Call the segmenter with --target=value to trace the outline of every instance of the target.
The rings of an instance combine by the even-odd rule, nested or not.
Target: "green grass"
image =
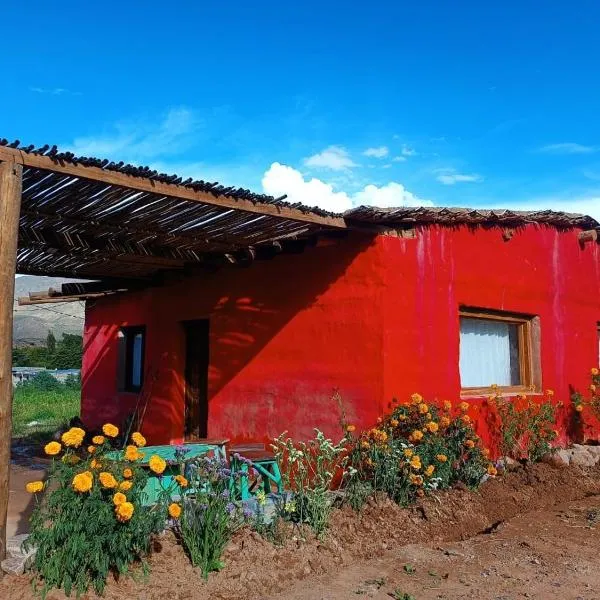
[[[70,419],[80,414],[80,389],[69,389],[63,386],[61,390],[43,391],[32,387],[18,386],[14,389],[13,412],[13,437],[37,439],[43,439],[65,425]]]

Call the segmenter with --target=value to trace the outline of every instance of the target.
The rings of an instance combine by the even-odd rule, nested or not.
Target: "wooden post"
[[[12,429],[12,337],[16,262],[22,183],[22,165],[8,161],[0,163],[0,561],[6,557],[6,529],[9,493],[9,479]]]

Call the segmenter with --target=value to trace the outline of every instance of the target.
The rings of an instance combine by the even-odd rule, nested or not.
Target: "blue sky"
[[[385,205],[422,204],[563,209],[590,213],[600,218],[600,94],[598,28],[600,21],[600,4],[596,1],[528,0],[497,3],[468,1],[376,2],[219,2],[142,3],[105,1],[102,5],[64,1],[58,9],[51,3],[9,3],[3,10],[1,29],[3,37],[3,82],[0,95],[0,136],[35,144],[54,143],[80,153],[151,165],[165,171],[243,186],[338,211],[360,203]]]

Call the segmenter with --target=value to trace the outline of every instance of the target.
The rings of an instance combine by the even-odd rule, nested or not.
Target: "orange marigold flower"
[[[356,428],[355,425],[351,424],[347,424],[349,425],[346,425],[346,431],[349,432],[354,432]]]
[[[578,412],[582,412],[584,408],[583,404],[579,404],[575,406],[575,410]]]
[[[128,491],[132,488],[133,484],[132,481],[128,480],[124,480],[126,481],[122,481],[119,485],[119,489],[124,491]]]
[[[91,490],[93,483],[93,476],[91,472],[85,471],[74,476],[72,482],[72,486],[75,491],[83,493]]]
[[[72,427],[67,431],[62,434],[61,439],[64,445],[70,447],[78,448],[82,443],[85,436],[85,432],[83,429],[76,427]]]
[[[410,458],[413,456],[414,452],[412,449],[408,448],[405,448],[407,449],[404,449],[403,453],[405,457]]]
[[[181,514],[181,510],[182,510],[180,505],[176,503],[171,503],[168,508],[168,512],[171,517],[175,519],[179,518]]]
[[[370,443],[366,440],[362,440],[360,444],[360,446],[361,448],[366,450],[370,448]]]
[[[123,477],[127,479],[129,479],[133,477],[133,473],[132,469],[127,467],[128,468],[124,468],[123,473]]]
[[[419,486],[423,484],[423,480],[422,476],[414,474],[409,475],[409,481],[414,485],[415,485]]]
[[[410,438],[411,436],[412,440],[418,441],[422,439],[424,434],[423,433],[421,430],[415,430],[411,433]]]
[[[489,457],[490,453],[490,449],[486,447],[482,450],[482,454],[486,457]]]
[[[119,429],[114,425],[110,423],[107,423],[102,426],[102,430],[104,434],[108,437],[114,438],[118,436],[119,432]]]
[[[118,492],[113,495],[113,502],[115,506],[117,506],[127,501],[127,498],[124,493]]]
[[[438,423],[434,421],[431,421],[426,424],[426,428],[432,433],[436,433],[439,429],[439,427]]]
[[[475,447],[475,443],[473,440],[469,439],[467,440],[466,440],[464,444],[466,447],[471,449]]]
[[[427,414],[429,412],[429,408],[427,404],[423,403],[420,403],[418,406],[419,413],[425,415],[423,414]]]
[[[120,522],[125,522],[129,521],[132,517],[134,512],[134,507],[132,503],[126,501],[116,506],[115,511],[117,518]]]
[[[461,420],[465,423],[467,424],[471,422],[471,419],[469,415],[465,414],[461,416]]]
[[[371,458],[367,458],[365,461],[365,464],[368,466],[372,466],[373,464],[373,462]]]
[[[187,487],[188,485],[188,480],[182,475],[176,475],[174,478],[177,483],[182,487]]]
[[[599,375],[600,372],[598,368],[595,367],[591,369],[591,374],[592,376],[596,376]]]
[[[102,468],[102,463],[101,463],[94,458],[93,458],[90,464],[91,468],[94,469],[98,469]]]
[[[466,401],[462,401],[459,405],[460,410],[464,412],[468,411],[469,407],[469,405]]]
[[[40,492],[44,489],[44,482],[40,481],[34,481],[26,484],[26,491],[29,493],[34,494]]]
[[[438,454],[437,453],[436,458],[439,462],[447,462],[448,459],[446,455],[444,454]]]
[[[497,470],[493,465],[489,465],[487,469],[487,473],[492,477],[497,475]]]
[[[418,404],[422,402],[423,398],[420,394],[416,393],[415,393],[411,395],[411,399],[414,404]]]
[[[52,441],[45,445],[44,450],[44,452],[48,455],[53,456],[59,454],[62,449],[62,448],[61,444],[55,441]]]
[[[409,464],[413,469],[418,470],[422,467],[421,459],[418,455],[414,455],[410,460]]]
[[[149,466],[152,471],[157,474],[162,474],[166,468],[166,463],[164,459],[157,455],[152,455],[149,460]]]
[[[450,420],[448,417],[444,416],[440,418],[439,423],[442,427],[447,427],[449,426],[451,421]]]
[[[102,445],[105,441],[105,437],[101,435],[97,435],[92,438],[92,442],[97,445]]]
[[[435,469],[436,468],[432,465],[430,465],[424,470],[425,475],[430,477],[434,473]]]
[[[99,475],[99,480],[103,487],[109,489],[113,489],[118,485],[116,480],[112,474],[108,472],[101,472]]]
[[[407,416],[403,414],[399,415],[398,416],[398,420],[403,421],[405,421],[407,418]]]
[[[443,402],[443,406],[446,411],[450,411],[452,407],[452,403],[451,402],[446,400],[446,401]]]
[[[399,421],[395,419],[391,419],[390,421],[390,425],[395,428],[396,427],[399,425]]]
[[[95,453],[97,449],[96,446],[92,445],[89,445],[87,449],[88,453],[91,454]]]
[[[597,388],[598,387],[594,384],[591,384],[589,387],[589,388],[591,392],[595,392]]]
[[[136,446],[140,447],[144,447],[147,443],[145,437],[139,432],[135,432],[131,435],[131,439]]]
[[[129,445],[126,447],[125,454],[125,458],[129,461],[134,462],[138,460],[141,456],[139,452],[138,447],[134,445]]]

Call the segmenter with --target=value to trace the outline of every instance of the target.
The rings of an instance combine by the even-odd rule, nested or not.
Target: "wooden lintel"
[[[21,150],[2,146],[0,150],[0,161],[7,161],[30,167],[68,175],[118,186],[133,190],[152,193],[195,202],[262,215],[266,215],[333,228],[344,229],[348,227],[343,217],[322,215],[312,212],[304,212],[296,208],[235,198],[223,195],[216,196],[208,192],[197,191],[182,185],[158,182],[148,178],[134,176],[95,167],[79,165],[64,161],[57,161],[48,156],[27,153]]]
[[[26,306],[42,304],[53,304],[75,302],[111,295],[118,292],[105,292],[103,293],[96,293],[84,294],[73,296],[55,296],[37,297],[33,298],[25,297],[19,297],[18,302],[19,306]]]

